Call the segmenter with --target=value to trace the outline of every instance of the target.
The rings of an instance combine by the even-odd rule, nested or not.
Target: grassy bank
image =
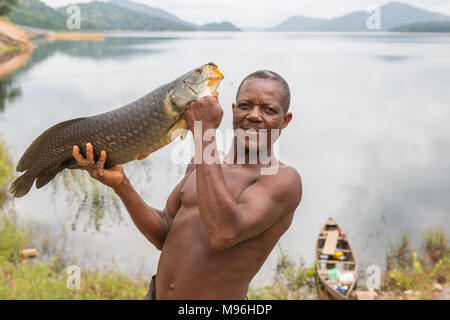
[[[448,244],[448,237],[443,228],[434,228],[427,231],[423,237],[421,250],[418,252],[411,250],[408,234],[404,232],[395,244],[391,244],[386,255],[386,269],[384,273],[383,282],[380,294],[380,299],[436,299],[440,289],[449,286],[450,274],[450,252]]]
[[[49,243],[48,237],[40,238],[38,233],[32,233],[32,226],[18,222],[8,191],[8,187],[13,177],[13,166],[8,153],[8,148],[0,138],[0,300],[11,299],[131,299],[143,299],[148,287],[148,282],[140,279],[133,279],[124,274],[111,271],[105,271],[94,269],[81,269],[80,289],[68,289],[67,282],[71,274],[67,274],[67,267],[75,262],[65,261],[61,252],[55,243]],[[48,260],[38,257],[34,259],[26,259],[22,253],[22,249],[37,247],[50,247],[52,255]],[[75,282],[69,281],[73,285]]]
[[[69,273],[67,268],[73,263],[64,260],[61,254],[56,253],[49,259],[26,259],[21,250],[36,246],[36,240],[31,231],[31,227],[19,224],[14,213],[10,210],[9,212],[1,211],[0,216],[0,300],[11,299],[56,299],[60,300],[75,299],[98,299],[102,300],[117,299],[123,299],[142,300],[148,287],[148,282],[138,279],[131,278],[124,274],[111,271],[103,271],[95,269],[81,269],[80,278],[80,289],[75,288],[76,282],[71,278],[73,271]]]

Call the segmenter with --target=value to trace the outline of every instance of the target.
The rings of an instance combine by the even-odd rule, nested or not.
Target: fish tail
[[[28,193],[32,186],[34,182],[34,179],[31,180],[27,179],[26,174],[24,174],[17,179],[13,182],[10,188],[10,191],[14,196],[15,197],[19,198],[24,196]]]
[[[47,184],[61,171],[65,169],[65,167],[61,165],[58,166],[43,173],[38,176],[36,182],[36,188],[41,188]]]
[[[78,119],[73,119],[59,123],[48,129],[44,132],[36,139],[32,143],[27,149],[21,158],[16,168],[17,172],[22,172],[29,169],[35,159],[37,153],[42,147],[44,145],[48,138],[58,134],[58,132],[68,126],[85,119],[86,118],[76,118]]]

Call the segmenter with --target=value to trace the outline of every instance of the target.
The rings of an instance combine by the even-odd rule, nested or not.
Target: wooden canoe
[[[328,294],[328,298],[339,300],[348,300],[353,290],[356,286],[357,278],[357,264],[353,250],[345,234],[333,219],[329,218],[321,229],[317,240],[315,257],[316,275],[323,287],[324,291]],[[338,272],[338,279],[329,279],[335,277]],[[341,258],[337,258],[340,254]],[[338,291],[338,287],[342,292]],[[345,292],[345,287],[348,290]]]

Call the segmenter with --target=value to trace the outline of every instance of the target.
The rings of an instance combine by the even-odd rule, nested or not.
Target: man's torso
[[[172,223],[162,250],[157,273],[156,290],[158,299],[245,299],[250,281],[260,268],[281,236],[288,228],[292,220],[293,212],[286,215],[264,232],[254,237],[241,242],[229,249],[219,250],[212,248],[200,217],[197,200],[196,173],[195,169],[188,174],[182,187],[180,197],[181,205]],[[222,170],[226,184],[236,202],[244,190],[260,178],[260,168],[231,165],[223,165]]]

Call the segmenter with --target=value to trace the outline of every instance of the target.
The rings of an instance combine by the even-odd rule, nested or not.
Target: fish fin
[[[187,123],[184,117],[183,117],[173,125],[169,130],[167,134],[167,137],[172,140],[171,141],[175,140],[178,136],[184,136],[184,138],[187,134],[187,127],[188,129]]]
[[[57,174],[63,170],[64,170],[64,166],[60,165],[61,166],[58,166],[45,172],[37,177],[36,184],[36,188],[38,188],[38,189],[44,186],[52,180]]]
[[[17,172],[22,172],[28,169],[34,157],[36,152],[41,146],[44,141],[49,137],[53,136],[58,131],[67,126],[79,121],[86,119],[87,118],[76,118],[78,119],[73,119],[61,122],[51,127],[45,131],[37,138],[31,144],[24,153],[19,162],[16,168]]]
[[[10,192],[14,195],[12,196],[19,198],[24,196],[28,193],[31,188],[33,184],[35,179],[30,180],[32,181],[27,180],[25,176],[27,174],[23,174],[23,175],[16,179],[12,184],[10,188]]]
[[[150,153],[146,154],[142,154],[137,156],[136,159],[137,160],[141,161],[148,157],[150,154]]]

